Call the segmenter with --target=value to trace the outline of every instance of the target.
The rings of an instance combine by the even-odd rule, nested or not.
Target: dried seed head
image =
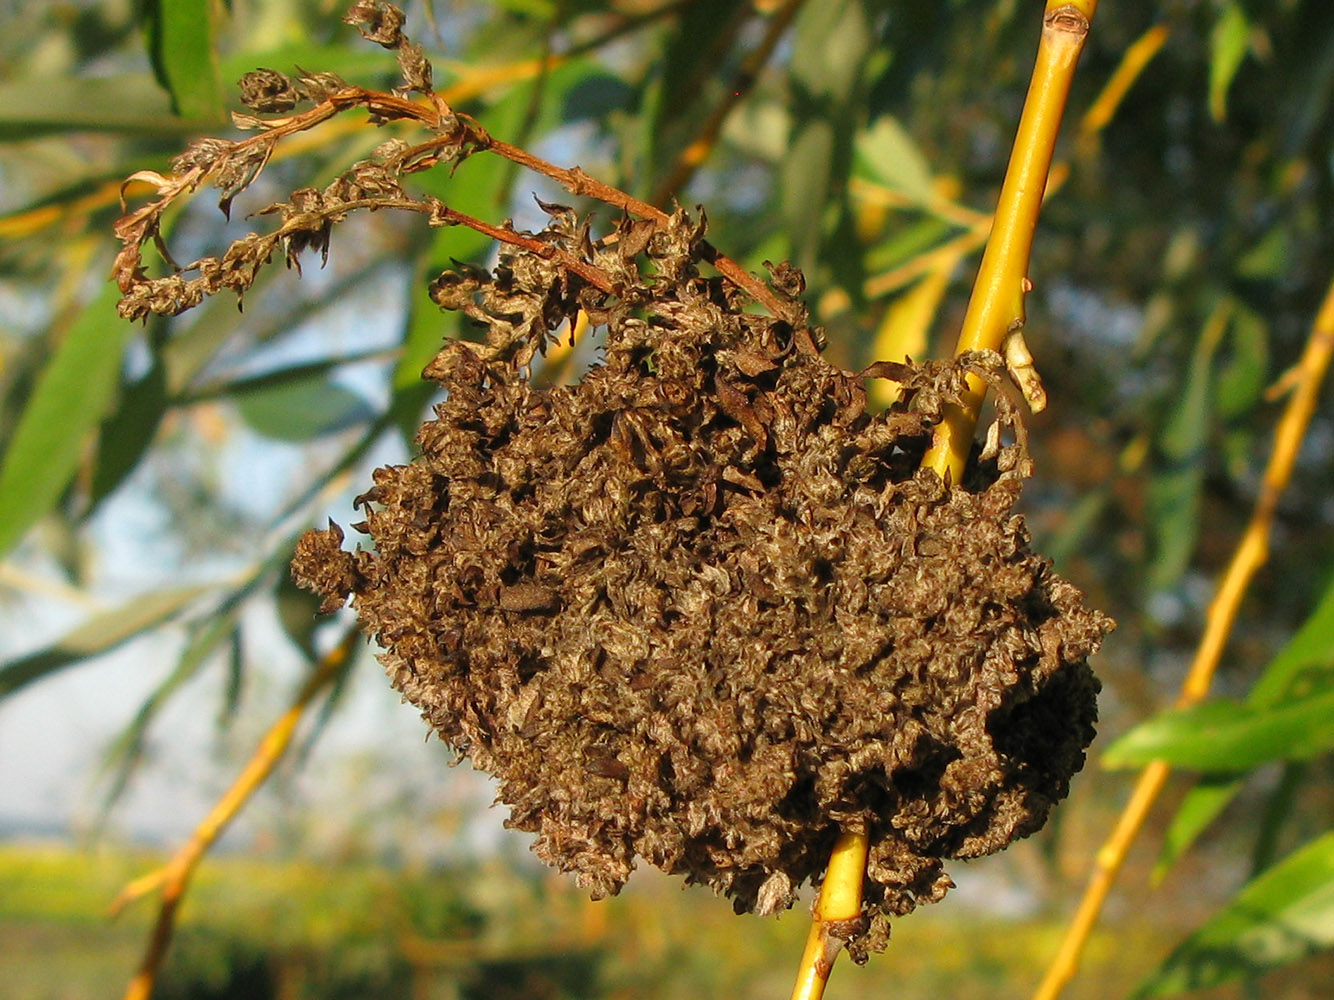
[[[397,48],[403,41],[402,29],[405,22],[405,16],[402,10],[393,4],[380,0],[356,0],[343,18],[344,23],[355,26],[363,38],[377,43],[386,48]]]
[[[870,842],[864,920],[850,930],[854,958],[885,947],[891,917],[940,898],[951,884],[941,859],[985,855],[1040,827],[1080,766],[1094,729],[1097,683],[1085,662],[1112,624],[1032,551],[1014,505],[1027,464],[1018,416],[1002,394],[997,411],[1017,437],[998,451],[990,472],[955,490],[918,465],[942,405],[958,396],[968,369],[996,381],[1005,369],[998,354],[976,354],[958,362],[884,367],[902,386],[899,403],[880,415],[865,412],[864,378],[823,361],[808,330],[748,312],[730,284],[698,275],[702,229],[682,213],[649,234],[638,222],[597,243],[567,209],[545,205],[554,222],[539,238],[616,278],[616,297],[583,284],[556,260],[534,252],[506,253],[496,271],[445,274],[432,288],[436,300],[487,325],[487,344],[450,342],[426,371],[449,395],[419,432],[420,459],[378,471],[364,502],[373,551],[343,552],[338,528],[308,534],[293,563],[297,580],[337,604],[350,594],[364,629],[379,640],[390,679],[449,744],[497,779],[511,827],[536,833],[536,851],[599,896],[618,891],[638,858],[732,896],[738,910],[772,911],[791,904],[795,887],[821,874],[839,829],[865,830]],[[604,360],[575,387],[535,388],[525,376],[528,361],[579,308],[608,329]],[[776,269],[785,287],[801,288],[796,271]]]
[[[270,69],[260,69],[245,74],[239,82],[241,102],[258,113],[280,113],[292,110],[302,100],[302,96],[286,75]]]

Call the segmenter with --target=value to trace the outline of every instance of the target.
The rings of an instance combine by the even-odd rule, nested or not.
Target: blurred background
[[[149,899],[108,923],[110,900],[190,835],[351,623],[345,612],[322,620],[285,573],[295,536],[329,517],[347,523],[375,465],[406,461],[432,394],[416,376],[444,339],[473,333],[427,298],[427,281],[453,260],[493,264],[495,249],[475,233],[376,212],[338,225],[326,267],[309,254],[303,275],[271,265],[239,308],[228,292],[177,319],[119,320],[110,273],[124,177],[162,170],[193,136],[231,135],[238,77],[255,67],[322,72],[385,90],[399,82],[393,54],[359,38],[332,0],[2,0],[0,17],[0,980],[16,999],[103,997],[132,975],[154,913]],[[959,889],[898,923],[888,953],[835,971],[830,997],[1027,997],[1039,980],[1135,773],[1103,766],[1104,748],[1155,723],[1194,745],[1139,841],[1068,995],[1334,996],[1334,770],[1333,420],[1326,389],[1277,512],[1269,561],[1247,599],[1217,677],[1215,715],[1163,723],[1199,638],[1208,601],[1259,495],[1287,372],[1298,358],[1334,268],[1334,9],[1320,0],[1179,0],[1101,6],[1080,67],[1035,248],[1027,334],[1052,402],[1030,425],[1037,470],[1023,501],[1037,547],[1120,623],[1098,660],[1102,723],[1088,766],[1046,830],[997,857],[950,867]],[[951,353],[1027,86],[1043,10],[1037,0],[436,0],[406,4],[408,31],[434,61],[437,90],[496,135],[660,204],[706,205],[712,243],[755,272],[765,259],[801,265],[831,359],[846,366]],[[733,916],[726,901],[642,870],[621,897],[595,905],[528,855],[528,836],[506,832],[488,780],[433,740],[362,644],[305,711],[290,752],[205,861],[188,897],[159,997],[768,997],[786,995],[808,926],[803,905],[778,919]],[[226,220],[205,190],[163,228],[175,259],[192,261],[267,223],[254,213],[303,186],[322,185],[406,126],[372,127],[355,111],[285,145]],[[573,200],[544,179],[480,156],[412,177],[418,189],[476,217],[540,228],[535,200]],[[538,380],[570,380],[597,357],[596,339],[548,356]]]

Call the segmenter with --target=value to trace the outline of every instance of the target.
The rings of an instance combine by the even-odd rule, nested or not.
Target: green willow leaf
[[[139,596],[119,607],[95,615],[50,646],[0,665],[0,700],[29,684],[90,657],[105,653],[169,620],[203,594],[213,589],[206,585],[163,589]]]
[[[928,201],[932,194],[932,174],[929,163],[913,138],[897,119],[884,114],[857,137],[855,144],[855,164],[859,175],[897,191],[906,197],[920,204]]]
[[[1163,846],[1151,875],[1152,882],[1157,885],[1200,836],[1235,798],[1244,783],[1240,778],[1232,775],[1205,775],[1187,794],[1178,808],[1164,837]]]
[[[1242,4],[1236,0],[1232,0],[1223,9],[1210,36],[1209,94],[1208,100],[1211,117],[1217,122],[1222,122],[1226,117],[1228,92],[1247,52],[1250,24]]]
[[[1273,760],[1299,760],[1312,758],[1334,747],[1334,691],[1329,690],[1276,707],[1261,708],[1233,702],[1211,702],[1157,716],[1127,732],[1104,753],[1103,764],[1113,768],[1141,766],[1160,759],[1174,766],[1214,773],[1244,771]]]
[[[1334,685],[1334,583],[1332,579],[1315,609],[1297,632],[1267,666],[1246,700],[1246,705],[1258,711],[1280,705],[1294,697],[1303,697]],[[1235,797],[1242,784],[1239,776],[1215,775],[1205,777],[1185,796],[1166,834],[1162,852],[1154,870],[1154,879],[1161,879],[1207,827]]]
[[[1245,886],[1229,904],[1182,943],[1136,990],[1135,998],[1169,996],[1188,991],[1204,989],[1255,976],[1276,966],[1291,963],[1315,952],[1334,947],[1334,833],[1328,833],[1285,858]]]
[[[366,422],[374,416],[374,411],[360,395],[330,380],[321,373],[314,376],[298,373],[290,377],[256,386],[239,387],[230,394],[245,424],[263,436],[282,441],[306,441]]]
[[[0,557],[10,551],[32,525],[55,506],[77,470],[87,439],[111,406],[119,379],[124,347],[132,328],[117,316],[115,308],[120,290],[108,283],[96,298],[79,313],[40,376],[23,412],[0,468]]]
[[[214,40],[214,4],[206,0],[146,0],[141,11],[152,65],[159,83],[170,93],[174,113],[188,119],[222,121],[225,112],[221,79]]]
[[[1312,614],[1279,654],[1272,660],[1256,683],[1247,702],[1258,707],[1271,706],[1334,684],[1334,579],[1332,579]]]
[[[134,134],[178,136],[204,127],[207,123],[182,119],[172,115],[169,97],[144,73],[91,80],[77,77],[58,78],[24,77],[0,84],[0,140],[29,139],[46,132],[101,131]]]
[[[114,491],[134,469],[149,449],[167,408],[165,365],[158,358],[146,374],[134,381],[125,383],[121,389],[119,406],[100,427],[97,455],[90,491],[90,502],[94,506]]]

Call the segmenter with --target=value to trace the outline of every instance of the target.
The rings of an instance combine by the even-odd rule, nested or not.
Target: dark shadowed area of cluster
[[[1028,464],[1014,407],[998,392],[998,420],[1007,425],[961,489],[918,467],[943,403],[957,396],[968,368],[1004,389],[996,355],[851,373],[824,361],[798,301],[800,275],[779,266],[772,283],[793,307],[783,320],[755,313],[724,279],[702,276],[703,226],[679,211],[667,225],[624,222],[610,238],[595,241],[570,211],[546,205],[552,222],[538,238],[554,252],[510,251],[491,274],[471,269],[442,274],[431,290],[442,307],[462,310],[485,327],[485,343],[450,341],[425,372],[449,394],[419,431],[420,458],[378,470],[362,502],[369,543],[348,553],[338,526],[304,536],[293,565],[298,582],[323,594],[330,611],[351,597],[364,629],[380,643],[389,677],[450,746],[495,777],[513,828],[536,833],[535,851],[599,896],[619,891],[639,859],[732,896],[738,910],[770,912],[790,904],[800,883],[820,877],[839,829],[864,830],[871,842],[863,921],[850,943],[854,958],[885,947],[890,917],[942,897],[951,884],[941,859],[984,856],[1038,829],[1083,763],[1096,715],[1097,683],[1086,662],[1112,624],[1030,549],[1023,520],[1012,512]],[[537,388],[528,376],[531,360],[581,308],[606,334],[605,356],[577,385]],[[882,414],[866,411],[866,376],[898,381],[899,401]],[[597,289],[567,269],[573,256],[605,275],[615,294]]]

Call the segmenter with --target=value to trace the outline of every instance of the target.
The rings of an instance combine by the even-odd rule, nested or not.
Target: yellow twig
[[[814,911],[812,924],[791,1000],[821,1000],[831,969],[848,936],[847,930],[860,926],[862,903],[862,888],[868,852],[868,839],[862,834],[844,832],[836,841]]]
[[[709,156],[716,144],[728,116],[736,105],[747,95],[791,22],[803,4],[805,0],[786,0],[771,17],[767,31],[758,45],[746,56],[726,92],[702,127],[697,137],[684,149],[671,169],[655,190],[650,202],[656,205],[662,205],[682,188]]]
[[[290,707],[267,733],[242,773],[195,830],[189,839],[163,867],[126,885],[110,907],[113,917],[134,900],[161,889],[161,903],[145,954],[124,995],[125,1000],[149,1000],[173,932],[176,913],[198,863],[252,795],[266,780],[291,743],[298,723],[312,700],[343,668],[355,644],[357,630],[352,628],[332,651],[322,658]]]
[[[992,226],[958,341],[957,353],[983,349],[998,350],[1007,333],[1025,321],[1024,300],[1033,236],[1074,71],[1097,6],[1097,1],[1067,2],[1047,1],[1037,59]],[[986,387],[980,378],[970,375],[962,406],[948,408],[922,464],[957,482],[961,477]]]
[[[1099,134],[1110,122],[1133,84],[1168,40],[1169,28],[1164,24],[1157,24],[1149,29],[1126,49],[1117,68],[1109,78],[1102,91],[1090,106],[1081,119],[1078,132],[1082,138]]]
[[[1207,612],[1205,630],[1176,702],[1178,708],[1196,704],[1207,695],[1213,676],[1231,632],[1247,585],[1267,558],[1270,531],[1279,497],[1290,479],[1300,445],[1316,405],[1319,391],[1334,351],[1334,283],[1331,283],[1297,367],[1298,380],[1275,433],[1273,450],[1254,511]],[[1171,768],[1158,760],[1144,769],[1111,837],[1098,852],[1088,886],[1053,961],[1034,996],[1036,1000],[1054,1000],[1076,972],[1082,952],[1112,886],[1151,807],[1164,786]]]
[[[1021,323],[1033,234],[1046,189],[1056,140],[1073,76],[1098,0],[1048,0],[1033,74],[987,244],[956,349],[958,353],[985,348],[997,350],[1016,320]],[[848,901],[854,901],[859,916],[868,845],[866,833],[846,830],[839,838],[829,864],[792,1000],[819,1000],[841,944],[827,925]],[[960,481],[985,389],[980,379],[974,380],[964,406],[947,414],[922,465]]]

